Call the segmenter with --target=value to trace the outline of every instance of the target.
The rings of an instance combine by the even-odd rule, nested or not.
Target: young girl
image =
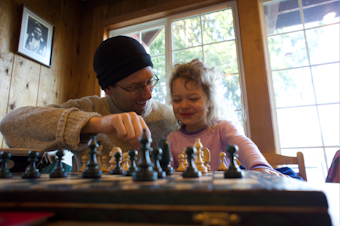
[[[239,147],[238,158],[245,168],[254,170],[263,171],[274,174],[278,174],[272,168],[265,159],[257,147],[250,139],[239,133],[233,124],[227,120],[223,120],[223,113],[221,108],[225,105],[225,102],[218,102],[219,96],[217,92],[218,75],[213,68],[209,69],[201,62],[197,58],[189,63],[175,65],[168,84],[168,89],[173,107],[174,114],[181,126],[179,129],[171,133],[167,138],[170,143],[170,148],[173,160],[173,167],[177,168],[179,163],[177,155],[182,154],[183,149],[189,146],[194,146],[196,138],[200,138],[202,145],[210,150],[211,162],[210,160],[211,171],[216,171],[220,163],[220,159],[219,154],[226,151],[226,147],[230,144],[234,144]],[[229,167],[229,159],[226,158],[225,164]]]

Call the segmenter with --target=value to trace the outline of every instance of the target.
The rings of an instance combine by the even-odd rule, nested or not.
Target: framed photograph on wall
[[[18,49],[18,53],[49,67],[51,66],[52,50],[52,45],[54,29],[53,25],[29,9],[25,6],[23,6],[23,10],[21,26],[19,42]]]

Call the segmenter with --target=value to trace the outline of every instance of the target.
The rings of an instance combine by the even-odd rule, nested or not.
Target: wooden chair
[[[281,155],[273,153],[262,153],[270,165],[272,165],[275,169],[279,165],[297,164],[298,166],[299,171],[298,175],[306,181],[307,181],[306,171],[305,166],[304,157],[302,152],[297,152],[297,156],[295,157]]]

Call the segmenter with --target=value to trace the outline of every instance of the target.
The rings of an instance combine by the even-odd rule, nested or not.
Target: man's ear
[[[111,86],[106,87],[108,88],[104,88],[104,90],[106,94],[106,95],[111,96],[112,92],[112,88],[114,87]]]

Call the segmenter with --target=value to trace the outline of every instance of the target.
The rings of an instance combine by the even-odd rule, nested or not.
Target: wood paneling
[[[81,0],[75,0],[45,1],[37,0],[0,0],[0,93],[1,97],[0,104],[0,120],[9,112],[19,107],[26,106],[44,106],[50,104],[59,104],[75,96],[73,87],[67,86],[71,83],[76,84],[79,79],[79,46],[81,22]],[[21,24],[22,8],[23,4],[46,20],[50,22],[55,26],[53,44],[51,67],[47,67],[25,57],[17,54],[17,49]],[[0,135],[0,147],[6,147],[5,143],[1,146],[3,138]]]

